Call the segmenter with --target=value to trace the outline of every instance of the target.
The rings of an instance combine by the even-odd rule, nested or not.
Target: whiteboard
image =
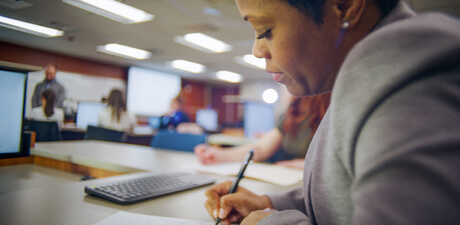
[[[76,112],[78,102],[81,101],[100,102],[102,97],[107,97],[112,89],[116,88],[126,92],[126,81],[120,79],[104,77],[100,77],[92,75],[86,75],[62,71],[58,71],[56,75],[56,80],[66,88],[66,94],[67,98],[64,102],[64,109],[66,113],[71,112]],[[30,116],[31,108],[31,100],[36,84],[42,82],[45,77],[44,71],[40,71],[36,72],[29,72],[27,87],[26,108],[26,116]]]
[[[160,116],[166,113],[169,109],[171,100],[178,95],[181,89],[181,78],[177,75],[136,67],[130,67],[128,74],[128,90],[127,99],[128,97],[127,106],[129,111],[137,115],[150,116]]]

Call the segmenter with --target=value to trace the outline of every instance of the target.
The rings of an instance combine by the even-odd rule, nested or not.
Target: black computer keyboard
[[[95,185],[89,185],[85,187],[85,193],[103,198],[104,199],[120,204],[130,204],[152,198],[157,197],[176,192],[194,188],[214,183],[216,180],[201,175],[185,173],[181,172],[182,173],[154,174],[149,174],[144,177],[138,178],[129,178],[129,179],[114,183],[101,184]]]

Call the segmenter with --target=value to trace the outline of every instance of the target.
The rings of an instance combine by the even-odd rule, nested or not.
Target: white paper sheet
[[[245,177],[249,178],[256,179],[279,185],[286,186],[292,185],[302,181],[303,177],[303,169],[290,168],[271,164],[252,163],[248,166],[245,172]],[[227,163],[223,164],[201,165],[195,169],[196,171],[201,172],[216,174],[224,176],[236,176],[242,164],[240,163]]]
[[[134,225],[132,224],[139,225],[215,225],[211,222],[207,222],[191,220],[177,218],[165,217],[147,215],[125,212],[121,211],[99,222],[94,225]]]

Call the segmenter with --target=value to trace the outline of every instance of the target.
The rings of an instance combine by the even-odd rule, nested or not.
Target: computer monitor
[[[27,78],[27,72],[10,68],[0,67],[0,105],[3,105],[0,108],[0,159],[9,158],[28,156],[30,148],[30,139],[24,138],[23,129],[23,124],[25,108],[25,102]]]
[[[196,123],[202,127],[203,127],[205,131],[218,131],[219,126],[218,121],[218,115],[217,111],[210,109],[201,109],[196,112]]]
[[[265,133],[271,129],[275,126],[275,111],[273,106],[269,104],[258,102],[246,102],[244,105],[244,131],[245,137],[249,137],[249,138],[253,137],[257,134]]]
[[[159,129],[161,125],[161,117],[159,116],[150,116],[148,119],[148,124],[151,128],[155,129]]]
[[[96,102],[86,102],[82,101],[78,103],[76,119],[76,127],[82,129],[86,130],[88,125],[98,126],[98,118],[99,114],[101,111],[105,106],[105,104]]]

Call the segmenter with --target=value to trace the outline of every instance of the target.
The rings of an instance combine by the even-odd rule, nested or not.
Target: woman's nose
[[[260,58],[270,59],[270,55],[268,50],[264,44],[263,41],[255,39],[252,50],[252,53],[255,57]]]

